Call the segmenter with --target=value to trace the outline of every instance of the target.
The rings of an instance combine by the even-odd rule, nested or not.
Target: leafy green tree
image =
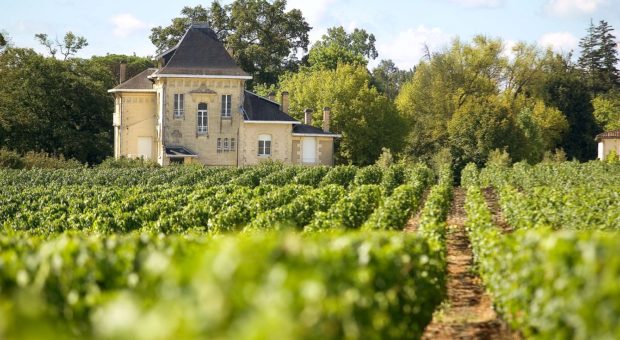
[[[120,63],[126,63],[126,79],[129,79],[148,68],[156,66],[154,61],[148,57],[144,57],[125,55],[110,54],[105,56],[94,56],[82,63],[91,64],[95,70],[98,69],[105,71],[94,78],[104,82],[106,88],[111,88],[119,84],[120,76]],[[101,66],[101,68],[97,68],[96,66]]]
[[[581,73],[566,61],[563,67],[554,67],[550,69],[548,76],[543,85],[541,94],[546,105],[555,107],[561,111],[565,116],[568,122],[568,131],[563,137],[559,145],[566,153],[568,158],[575,158],[581,161],[586,161],[595,158],[596,154],[596,146],[594,140],[595,136],[601,131],[596,122],[593,113],[594,109],[592,105],[590,93],[587,85],[582,80]]]
[[[181,12],[182,17],[173,19],[170,26],[153,28],[150,38],[159,53],[176,45],[184,33],[192,23],[201,22],[207,22],[227,47],[232,49],[234,55],[241,68],[254,75],[254,82],[272,84],[277,82],[279,76],[285,71],[298,69],[299,61],[295,56],[299,49],[306,51],[309,43],[308,34],[310,27],[299,10],[295,9],[289,11],[285,10],[286,0],[276,0],[272,2],[265,0],[236,0],[229,5],[223,6],[216,1],[212,3],[210,8],[206,9],[200,5],[195,7],[185,7]]]
[[[378,66],[372,70],[372,82],[375,87],[393,101],[398,94],[402,85],[413,77],[414,70],[400,70],[392,60],[381,60]]]
[[[57,40],[56,38],[53,42],[48,36],[49,35],[43,33],[35,34],[35,38],[44,46],[47,48],[52,57],[55,57],[56,53],[60,50],[60,54],[63,56],[63,60],[67,60],[69,57],[73,56],[80,50],[89,45],[87,41],[83,36],[78,36],[70,31],[65,34],[65,35],[62,41]]]
[[[30,151],[41,151],[76,159],[82,162],[96,163],[110,155],[112,150],[111,125],[113,102],[103,81],[99,80],[97,75],[102,72],[76,58],[64,61],[43,57],[30,49],[10,48],[0,55],[0,133],[0,146],[23,153]]]
[[[619,130],[620,128],[620,91],[610,91],[609,93],[598,95],[591,101],[594,109],[594,115],[597,123],[604,131]]]
[[[363,29],[355,28],[352,33],[347,33],[343,26],[333,27],[328,29],[327,34],[323,35],[321,39],[314,44],[309,53],[305,58],[311,67],[320,68],[336,69],[339,64],[345,64],[366,65],[369,60],[377,59],[378,53],[375,46],[376,39],[373,34],[370,34]]]
[[[456,40],[444,51],[430,55],[430,59],[422,62],[417,66],[412,78],[403,85],[395,101],[400,113],[408,118],[410,130],[405,143],[405,151],[412,156],[428,160],[443,150],[450,149],[457,170],[470,161],[482,166],[493,149],[506,150],[516,160],[539,161],[547,150],[555,149],[563,139],[569,125],[563,113],[554,106],[543,101],[540,88],[547,79],[550,65],[556,62],[551,51],[539,51],[535,46],[519,43],[513,49],[513,57],[509,59],[504,53],[504,46],[501,40],[477,36],[468,44]]]
[[[325,69],[304,68],[298,73],[287,73],[280,82],[280,90],[290,92],[290,113],[295,117],[301,120],[303,111],[307,108],[313,109],[316,114],[312,123],[320,127],[322,123],[322,107],[331,107],[331,131],[342,134],[342,138],[339,142],[337,159],[342,162],[350,162],[356,164],[371,164],[378,158],[384,147],[396,152],[401,148],[403,138],[406,132],[406,125],[390,100],[369,84],[371,80],[365,66],[341,64],[335,70]]]

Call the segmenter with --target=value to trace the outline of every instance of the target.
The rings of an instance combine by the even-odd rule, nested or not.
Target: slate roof
[[[247,121],[281,121],[295,123],[299,123],[297,120],[280,110],[280,105],[267,99],[248,91],[244,91],[244,104],[243,102],[244,118]]]
[[[164,67],[157,72],[157,74],[209,75],[228,76],[249,76],[236,63],[219,40],[215,32],[206,25],[202,24],[194,24],[188,30],[175,47],[165,52],[160,55],[166,63]]]
[[[298,124],[300,125],[295,125],[293,128],[293,133],[296,134],[309,134],[316,135],[335,136],[341,136],[338,134],[336,134],[332,132],[327,132],[323,130],[320,128],[314,126],[303,124]]]
[[[602,133],[596,136],[595,140],[598,141],[600,141],[604,139],[620,139],[620,130],[613,130],[615,131],[610,131]]]
[[[153,82],[147,77],[153,74],[157,69],[155,68],[148,68],[135,76],[116,86],[113,90],[123,90],[134,89],[132,90],[139,89],[137,90],[153,89]]]

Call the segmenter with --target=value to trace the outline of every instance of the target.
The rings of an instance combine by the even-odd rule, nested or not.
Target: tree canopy
[[[370,77],[365,67],[358,65],[339,64],[335,70],[304,68],[298,73],[290,73],[284,76],[280,84],[281,91],[288,91],[290,95],[290,112],[295,118],[302,119],[302,112],[308,108],[313,109],[316,113],[312,123],[320,127],[322,123],[322,111],[324,107],[331,107],[331,131],[342,134],[337,156],[340,161],[358,164],[369,164],[375,161],[381,153],[383,147],[398,151],[403,137],[406,132],[406,124],[395,108],[392,102],[370,85]]]

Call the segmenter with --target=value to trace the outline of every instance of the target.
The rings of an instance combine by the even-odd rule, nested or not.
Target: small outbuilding
[[[598,160],[604,160],[608,154],[615,150],[616,155],[620,155],[620,130],[615,130],[602,133],[596,136],[595,140],[598,142]]]

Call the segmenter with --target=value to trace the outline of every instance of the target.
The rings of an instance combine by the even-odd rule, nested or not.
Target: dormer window
[[[174,118],[179,118],[183,116],[184,112],[184,94],[174,94],[174,107],[173,112]]]
[[[232,96],[230,95],[222,95],[221,99],[221,116],[224,118],[229,118],[231,117],[232,105]]]

